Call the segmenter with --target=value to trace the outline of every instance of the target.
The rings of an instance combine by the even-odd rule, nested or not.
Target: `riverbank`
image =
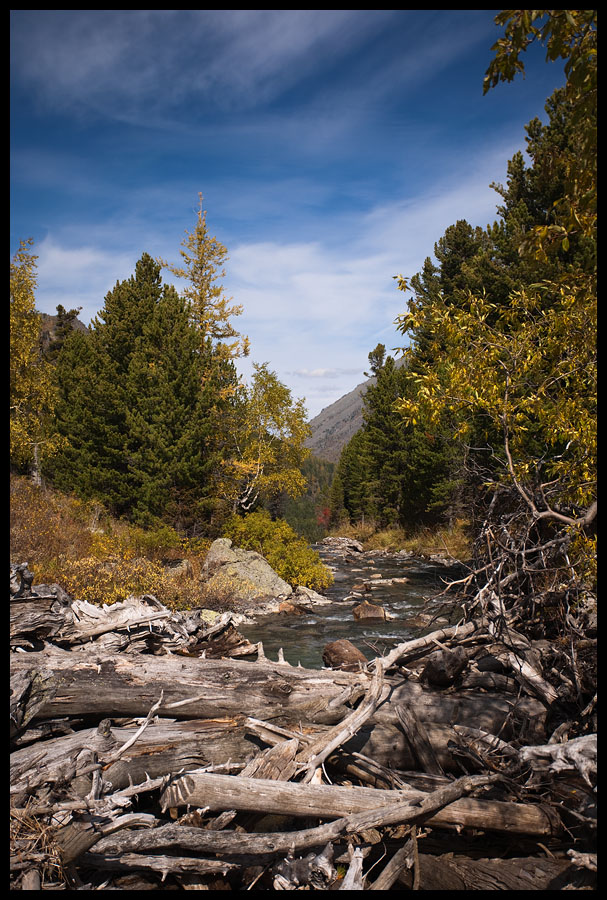
[[[262,642],[267,658],[277,659],[281,652],[290,664],[321,669],[323,649],[332,641],[347,639],[369,659],[386,652],[400,642],[450,623],[440,596],[446,582],[459,571],[445,559],[428,559],[414,556],[404,549],[396,552],[380,549],[365,550],[358,540],[341,536],[329,538],[313,546],[333,575],[333,584],[323,592],[328,602],[308,607],[303,603],[299,608],[269,614],[251,607],[238,627],[251,643]],[[355,619],[354,609],[366,601],[384,611],[385,617]]]
[[[398,527],[380,528],[374,522],[364,521],[355,524],[343,523],[328,532],[328,537],[345,537],[359,541],[365,551],[385,550],[393,553],[404,551],[422,558],[442,558],[452,561],[465,561],[471,556],[471,543],[468,521],[459,517],[449,526],[421,527],[414,529],[405,529]]]

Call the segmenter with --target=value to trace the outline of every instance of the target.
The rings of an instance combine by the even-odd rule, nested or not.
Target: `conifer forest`
[[[79,310],[58,306],[50,339],[42,340],[36,246],[24,237],[10,264],[11,694],[11,889],[67,889],[596,889],[597,331],[596,10],[506,10],[495,18],[501,29],[482,88],[486,93],[525,75],[525,48],[533,41],[565,72],[566,83],[545,100],[545,118],[529,121],[503,183],[494,183],[497,217],[484,228],[458,218],[436,240],[419,272],[389,273],[402,300],[392,350],[370,346],[362,424],[333,465],[310,454],[308,412],[267,363],[253,363],[249,380],[238,374],[237,362],[256,352],[238,326],[242,306],[223,289],[230,251],[215,237],[203,195],[172,262],[142,252],[132,273],[106,293],[90,326],[77,328]],[[237,607],[215,576],[230,554],[261,556],[287,585],[283,603],[316,602],[333,580],[317,551],[323,540],[347,540],[346,556],[424,535],[454,533],[463,535],[441,595],[445,619],[398,641],[388,654],[313,670],[271,662],[238,632]],[[401,742],[409,763],[394,762]]]

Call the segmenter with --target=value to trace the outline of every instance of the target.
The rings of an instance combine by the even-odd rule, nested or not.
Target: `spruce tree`
[[[147,524],[159,518],[169,518],[191,527],[211,489],[213,470],[218,467],[216,440],[213,430],[217,383],[216,375],[204,379],[210,368],[210,348],[201,350],[199,335],[191,321],[189,305],[171,286],[162,286],[159,265],[147,254],[142,255],[131,278],[119,283],[107,294],[104,306],[89,334],[71,333],[57,360],[57,381],[61,396],[58,417],[61,430],[68,440],[69,446],[48,470],[58,487],[102,500],[113,512]]]

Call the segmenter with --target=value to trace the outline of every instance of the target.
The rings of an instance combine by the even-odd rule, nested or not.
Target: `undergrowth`
[[[451,526],[426,527],[415,529],[406,529],[398,527],[381,528],[374,522],[368,520],[354,524],[345,523],[331,530],[330,535],[350,537],[361,542],[365,550],[377,550],[381,549],[393,552],[405,550],[415,555],[428,557],[436,554],[462,561],[470,558],[471,546],[468,530],[468,523],[463,519],[457,519]]]
[[[34,584],[58,583],[74,598],[98,604],[119,602],[131,595],[153,594],[170,609],[184,609],[203,606],[213,609],[229,609],[232,599],[229,587],[213,595],[200,579],[201,569],[210,545],[211,539],[186,539],[170,526],[162,523],[147,529],[113,518],[96,501],[84,501],[49,488],[34,485],[31,480],[22,476],[10,475],[10,549],[11,563],[27,562],[34,575]],[[301,585],[320,591],[331,583],[332,577],[315,552],[282,520],[272,522],[266,513],[253,513],[244,518],[236,517],[228,523],[225,533],[239,547],[259,551],[279,575],[294,586]],[[184,558],[189,564],[187,572],[171,573],[165,563]]]

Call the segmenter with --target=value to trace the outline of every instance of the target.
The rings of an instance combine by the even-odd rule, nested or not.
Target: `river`
[[[428,600],[437,596],[455,571],[442,565],[414,557],[373,552],[345,553],[316,544],[315,549],[333,573],[334,584],[322,592],[331,602],[325,605],[315,605],[309,612],[299,615],[281,613],[260,617],[254,623],[239,625],[239,631],[253,643],[262,641],[266,657],[276,661],[280,647],[289,663],[309,668],[323,668],[322,651],[327,643],[346,637],[370,659],[386,651],[399,643],[419,634],[419,627],[411,622]],[[390,618],[356,621],[351,610],[364,599],[383,607]],[[369,590],[356,592],[356,599],[347,599],[362,584],[369,585]]]

